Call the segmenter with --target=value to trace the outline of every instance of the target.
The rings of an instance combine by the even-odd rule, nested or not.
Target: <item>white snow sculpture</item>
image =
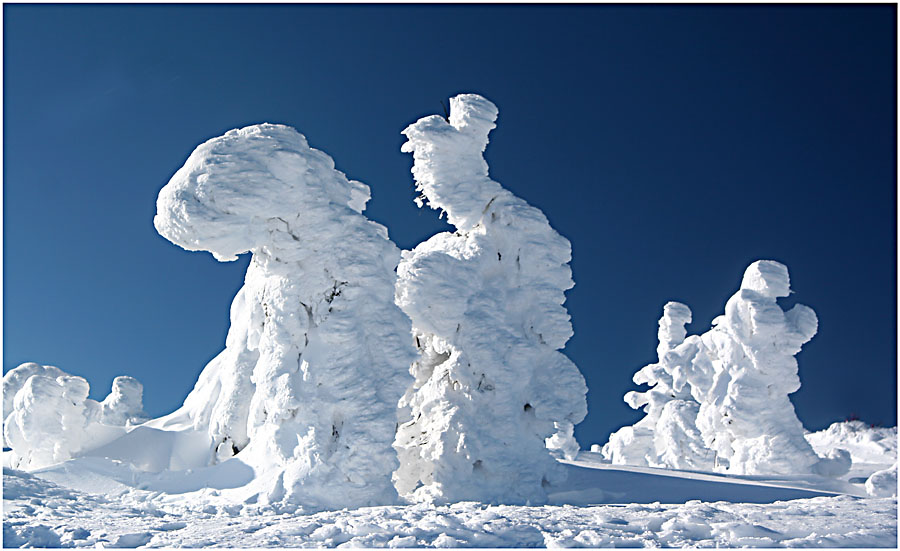
[[[490,180],[483,154],[498,111],[489,100],[467,93],[451,99],[449,121],[437,115],[424,118],[403,130],[408,140],[401,150],[414,154],[413,172],[422,201],[446,214],[456,233],[439,233],[404,254],[398,269],[396,302],[411,318],[419,355],[411,370],[416,379],[401,401],[406,421],[399,426],[395,446],[401,458],[395,481],[400,494],[417,501],[450,502],[465,500],[536,504],[546,501],[545,484],[558,475],[558,467],[547,445],[563,452],[578,451],[571,430],[586,415],[585,382],[575,365],[560,352],[573,332],[564,304],[564,291],[572,287],[569,242],[552,229],[543,213]]]
[[[20,469],[34,469],[69,459],[75,453],[81,450],[86,439],[85,429],[87,422],[85,403],[89,392],[89,384],[82,377],[62,376],[54,378],[42,375],[31,375],[15,396],[13,410],[5,422],[5,430],[14,458],[11,464]]]
[[[309,146],[304,136],[287,126],[263,124],[230,131],[199,146],[159,194],[154,224],[161,235],[187,250],[206,250],[223,262],[249,251],[253,254],[243,287],[234,299],[225,350],[209,363],[182,408],[156,424],[161,428],[187,422],[210,436],[210,460],[224,460],[236,453],[256,470],[263,502],[295,502],[311,509],[386,504],[398,499],[390,477],[397,466],[397,454],[391,447],[397,421],[397,403],[409,383],[408,366],[415,354],[409,341],[409,321],[393,302],[394,271],[400,256],[384,228],[361,215],[369,196],[369,186],[346,178],[326,154]]]
[[[788,269],[776,261],[756,261],[747,268],[739,291],[727,301],[724,314],[702,338],[708,362],[694,362],[695,371],[690,376],[692,394],[701,403],[697,424],[707,445],[716,452],[718,462],[734,474],[787,474],[811,472],[819,459],[804,437],[804,430],[787,395],[800,389],[796,356],[803,344],[810,340],[817,330],[817,317],[810,307],[798,304],[785,313],[775,301],[790,294]]]
[[[740,289],[726,304],[725,314],[713,320],[713,328],[700,336],[690,336],[660,356],[660,362],[643,369],[634,377],[637,383],[645,382],[657,385],[646,393],[629,393],[625,399],[634,406],[647,405],[647,416],[632,427],[626,427],[613,435],[604,449],[605,456],[617,463],[648,464],[676,468],[709,468],[710,450],[714,469],[736,474],[785,474],[810,473],[836,477],[850,468],[850,454],[840,449],[826,457],[818,457],[804,436],[804,430],[787,396],[800,388],[796,355],[817,331],[817,317],[811,308],[798,304],[785,313],[776,302],[790,293],[788,269],[778,262],[760,260],[747,267]],[[660,322],[660,351],[670,345],[664,343],[671,322],[665,320],[668,314]],[[668,344],[684,336],[680,329]],[[650,439],[654,442],[654,449],[648,453]],[[697,431],[705,451],[696,437]],[[689,390],[692,400],[685,398]]]
[[[62,461],[105,444],[126,432],[125,426],[143,420],[141,399],[142,387],[138,381],[130,377],[118,377],[114,380],[112,392],[101,404],[88,398],[90,387],[84,378],[69,375],[55,367],[28,363],[11,370],[4,377],[4,401],[11,399],[12,405],[4,423],[4,432],[7,444],[12,450],[12,466],[21,469],[35,469]]]
[[[691,311],[686,305],[676,302],[669,302],[664,307],[663,315],[659,322],[657,355],[658,362],[644,367],[633,376],[635,384],[647,384],[652,387],[646,392],[628,392],[624,399],[634,410],[643,407],[646,416],[632,426],[624,427],[611,435],[609,441],[601,450],[604,458],[615,464],[647,465],[655,467],[703,470],[713,468],[713,455],[705,445],[695,422],[700,405],[692,396],[690,388],[687,384],[685,366],[689,366],[699,350],[699,337],[693,336],[686,340],[686,324],[691,322]]]
[[[120,425],[135,424],[148,419],[142,407],[143,386],[138,380],[127,376],[119,376],[113,380],[111,392],[99,405],[100,411],[100,418],[106,425]]]
[[[3,420],[6,420],[13,410],[14,398],[17,393],[25,384],[28,379],[33,375],[44,375],[53,378],[63,376],[67,374],[55,366],[46,366],[32,362],[26,362],[11,370],[4,374],[2,381],[3,407]],[[11,447],[6,437],[4,429],[4,447]]]

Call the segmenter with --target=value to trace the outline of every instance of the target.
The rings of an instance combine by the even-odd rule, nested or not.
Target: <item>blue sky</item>
[[[114,376],[127,373],[143,381],[147,412],[158,416],[178,407],[208,360],[223,348],[231,299],[241,284],[248,259],[219,264],[209,254],[185,252],[157,235],[152,225],[157,193],[197,144],[233,128],[264,121],[292,125],[334,158],[339,169],[373,188],[367,215],[387,226],[399,247],[409,248],[445,227],[434,211],[415,208],[410,156],[400,152],[401,130],[419,117],[442,112],[439,102],[459,92],[480,92],[498,105],[501,115],[487,152],[493,178],[545,212],[556,229],[573,243],[575,288],[567,294],[576,334],[565,349],[589,382],[589,416],[575,431],[583,446],[605,441],[610,432],[641,417],[621,401],[634,371],[655,358],[657,320],[666,300],[685,301],[695,312],[691,332],[704,332],[738,286],[745,266],[759,258],[788,264],[795,293],[784,304],[808,303],[820,316],[819,332],[799,356],[802,389],[792,397],[799,416],[810,430],[856,415],[868,422],[895,425],[897,409],[896,312],[896,6],[280,6],[7,5],[3,5],[3,372],[27,360],[51,364],[90,380],[93,397],[104,397]]]

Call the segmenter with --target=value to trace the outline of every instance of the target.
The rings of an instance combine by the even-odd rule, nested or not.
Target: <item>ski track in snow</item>
[[[762,504],[690,501],[683,504],[639,504],[587,506],[492,506],[468,501],[446,506],[417,505],[370,507],[305,515],[262,508],[250,515],[244,506],[212,506],[193,511],[178,502],[166,503],[155,493],[132,490],[117,497],[73,491],[24,472],[4,468],[4,547],[274,547],[497,547],[736,546],[897,547],[897,498],[818,497]]]

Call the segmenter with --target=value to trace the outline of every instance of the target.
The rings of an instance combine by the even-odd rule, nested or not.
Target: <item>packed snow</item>
[[[450,115],[426,117],[404,129],[420,203],[440,211],[454,227],[402,253],[389,239],[387,229],[363,216],[371,190],[337,170],[332,159],[292,128],[267,123],[237,129],[199,145],[159,194],[154,224],[161,235],[186,250],[209,252],[221,262],[252,254],[243,286],[233,300],[225,348],[206,366],[181,408],[148,421],[142,407],[142,385],[130,376],[117,377],[104,401],[90,400],[88,381],[52,366],[25,363],[3,376],[3,547],[452,547],[755,546],[897,547],[897,430],[848,421],[811,434],[804,430],[787,397],[801,385],[795,356],[818,329],[815,312],[800,304],[785,312],[777,301],[791,292],[787,267],[774,261],[755,261],[709,332],[688,336],[692,313],[686,305],[670,301],[659,320],[657,362],[638,370],[633,381],[651,388],[627,393],[624,399],[647,415],[613,434],[606,445],[581,451],[572,430],[587,414],[584,377],[562,351],[574,332],[564,303],[572,282],[570,243],[553,229],[544,214],[490,179],[483,155],[499,112],[494,104],[479,95],[452,97]]]
[[[186,507],[186,500],[156,492],[129,490],[124,492],[86,493],[50,482],[42,475],[4,469],[4,546],[69,547],[229,547],[233,548],[346,546],[351,547],[660,547],[664,546],[733,547],[897,547],[897,505],[896,498],[808,497],[782,490],[782,497],[755,503],[721,499],[724,495],[746,497],[746,490],[720,489],[718,495],[707,487],[694,492],[695,498],[679,503],[622,500],[620,505],[558,504],[539,506],[490,505],[474,502],[367,507],[306,514],[243,505]],[[643,494],[652,493],[659,476],[651,476],[638,487]],[[634,480],[625,479],[617,487],[635,487]],[[773,490],[760,485],[760,497]],[[204,496],[211,496],[216,490],[206,489]],[[704,499],[706,494],[720,499]]]

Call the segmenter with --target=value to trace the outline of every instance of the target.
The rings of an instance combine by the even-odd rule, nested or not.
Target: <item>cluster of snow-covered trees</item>
[[[135,379],[125,376],[115,377],[110,394],[101,402],[89,399],[89,384],[84,378],[70,375],[55,367],[26,362],[4,375],[2,383],[3,401],[3,426],[4,446],[12,449],[12,466],[22,469],[33,469],[64,461],[81,452],[96,448],[121,436],[127,431],[127,427],[147,420],[142,408],[142,385]]]
[[[563,293],[572,286],[570,243],[552,228],[544,214],[490,179],[483,155],[498,112],[486,98],[466,93],[451,99],[450,117],[429,116],[407,127],[403,151],[411,153],[419,203],[441,211],[457,231],[437,234],[412,250],[401,252],[389,239],[387,229],[362,215],[370,193],[367,185],[347,178],[326,154],[309,146],[305,137],[287,126],[262,124],[234,130],[200,145],[160,192],[154,225],[162,236],[188,250],[208,251],[221,262],[252,253],[244,284],[234,299],[225,349],[207,365],[180,410],[144,424],[160,431],[187,431],[208,441],[207,466],[238,458],[256,472],[253,490],[263,502],[294,502],[313,509],[385,504],[400,500],[438,502],[469,500],[511,503],[546,502],[546,487],[561,475],[556,458],[578,452],[572,428],[586,416],[585,381],[577,368],[561,351],[573,333]],[[803,305],[782,313],[775,299],[788,293],[787,269],[775,262],[758,262],[749,267],[740,290],[707,334],[685,338],[690,309],[670,302],[659,325],[659,362],[641,369],[634,380],[654,387],[625,397],[635,407],[645,406],[646,418],[614,434],[603,452],[614,462],[747,473],[828,469],[809,447],[787,396],[800,387],[794,355],[816,331],[816,315]],[[4,438],[20,468],[38,468],[104,445],[143,420],[140,383],[128,377],[116,378],[111,395],[101,403],[89,399],[87,382],[52,367],[25,364],[3,376]]]
[[[819,458],[804,437],[804,430],[787,395],[801,388],[795,356],[817,331],[817,317],[812,309],[799,303],[785,313],[776,301],[790,293],[789,272],[784,265],[774,261],[756,261],[746,269],[739,291],[726,302],[725,313],[712,321],[713,328],[703,334],[686,337],[685,325],[691,322],[691,310],[677,301],[666,304],[659,325],[658,363],[647,365],[635,374],[633,382],[652,386],[647,392],[629,392],[624,399],[634,408],[644,407],[645,418],[612,434],[601,453],[614,463],[701,470],[717,470],[738,474],[777,474],[814,473],[829,476],[841,475],[850,468],[850,455],[840,449],[833,457]]]
[[[406,129],[417,186],[430,206],[443,211],[459,231],[440,234],[401,256],[385,228],[362,215],[370,188],[339,173],[329,155],[310,147],[304,136],[285,126],[263,124],[232,131],[199,146],[159,194],[155,226],[161,235],[185,249],[208,251],[224,262],[252,252],[244,284],[233,301],[226,348],[207,365],[181,409],[145,424],[153,429],[190,431],[207,437],[211,465],[236,455],[256,472],[255,486],[262,501],[300,503],[311,508],[386,504],[404,498],[425,501],[479,500],[514,503],[546,501],[545,484],[559,475],[555,454],[578,451],[571,429],[586,416],[585,383],[576,366],[560,352],[572,333],[563,293],[572,286],[569,242],[551,228],[544,214],[489,179],[483,153],[498,112],[495,105],[478,95],[453,97],[449,121],[439,116],[427,117]],[[65,442],[70,413],[63,408],[58,430],[43,430],[48,423],[27,420],[37,414],[20,391],[7,417],[8,440],[14,451],[38,452],[21,434],[62,442],[62,451],[42,462],[60,461],[84,449]],[[33,381],[26,386],[84,403],[88,392],[85,381],[57,372],[51,384],[19,367],[6,377]]]

